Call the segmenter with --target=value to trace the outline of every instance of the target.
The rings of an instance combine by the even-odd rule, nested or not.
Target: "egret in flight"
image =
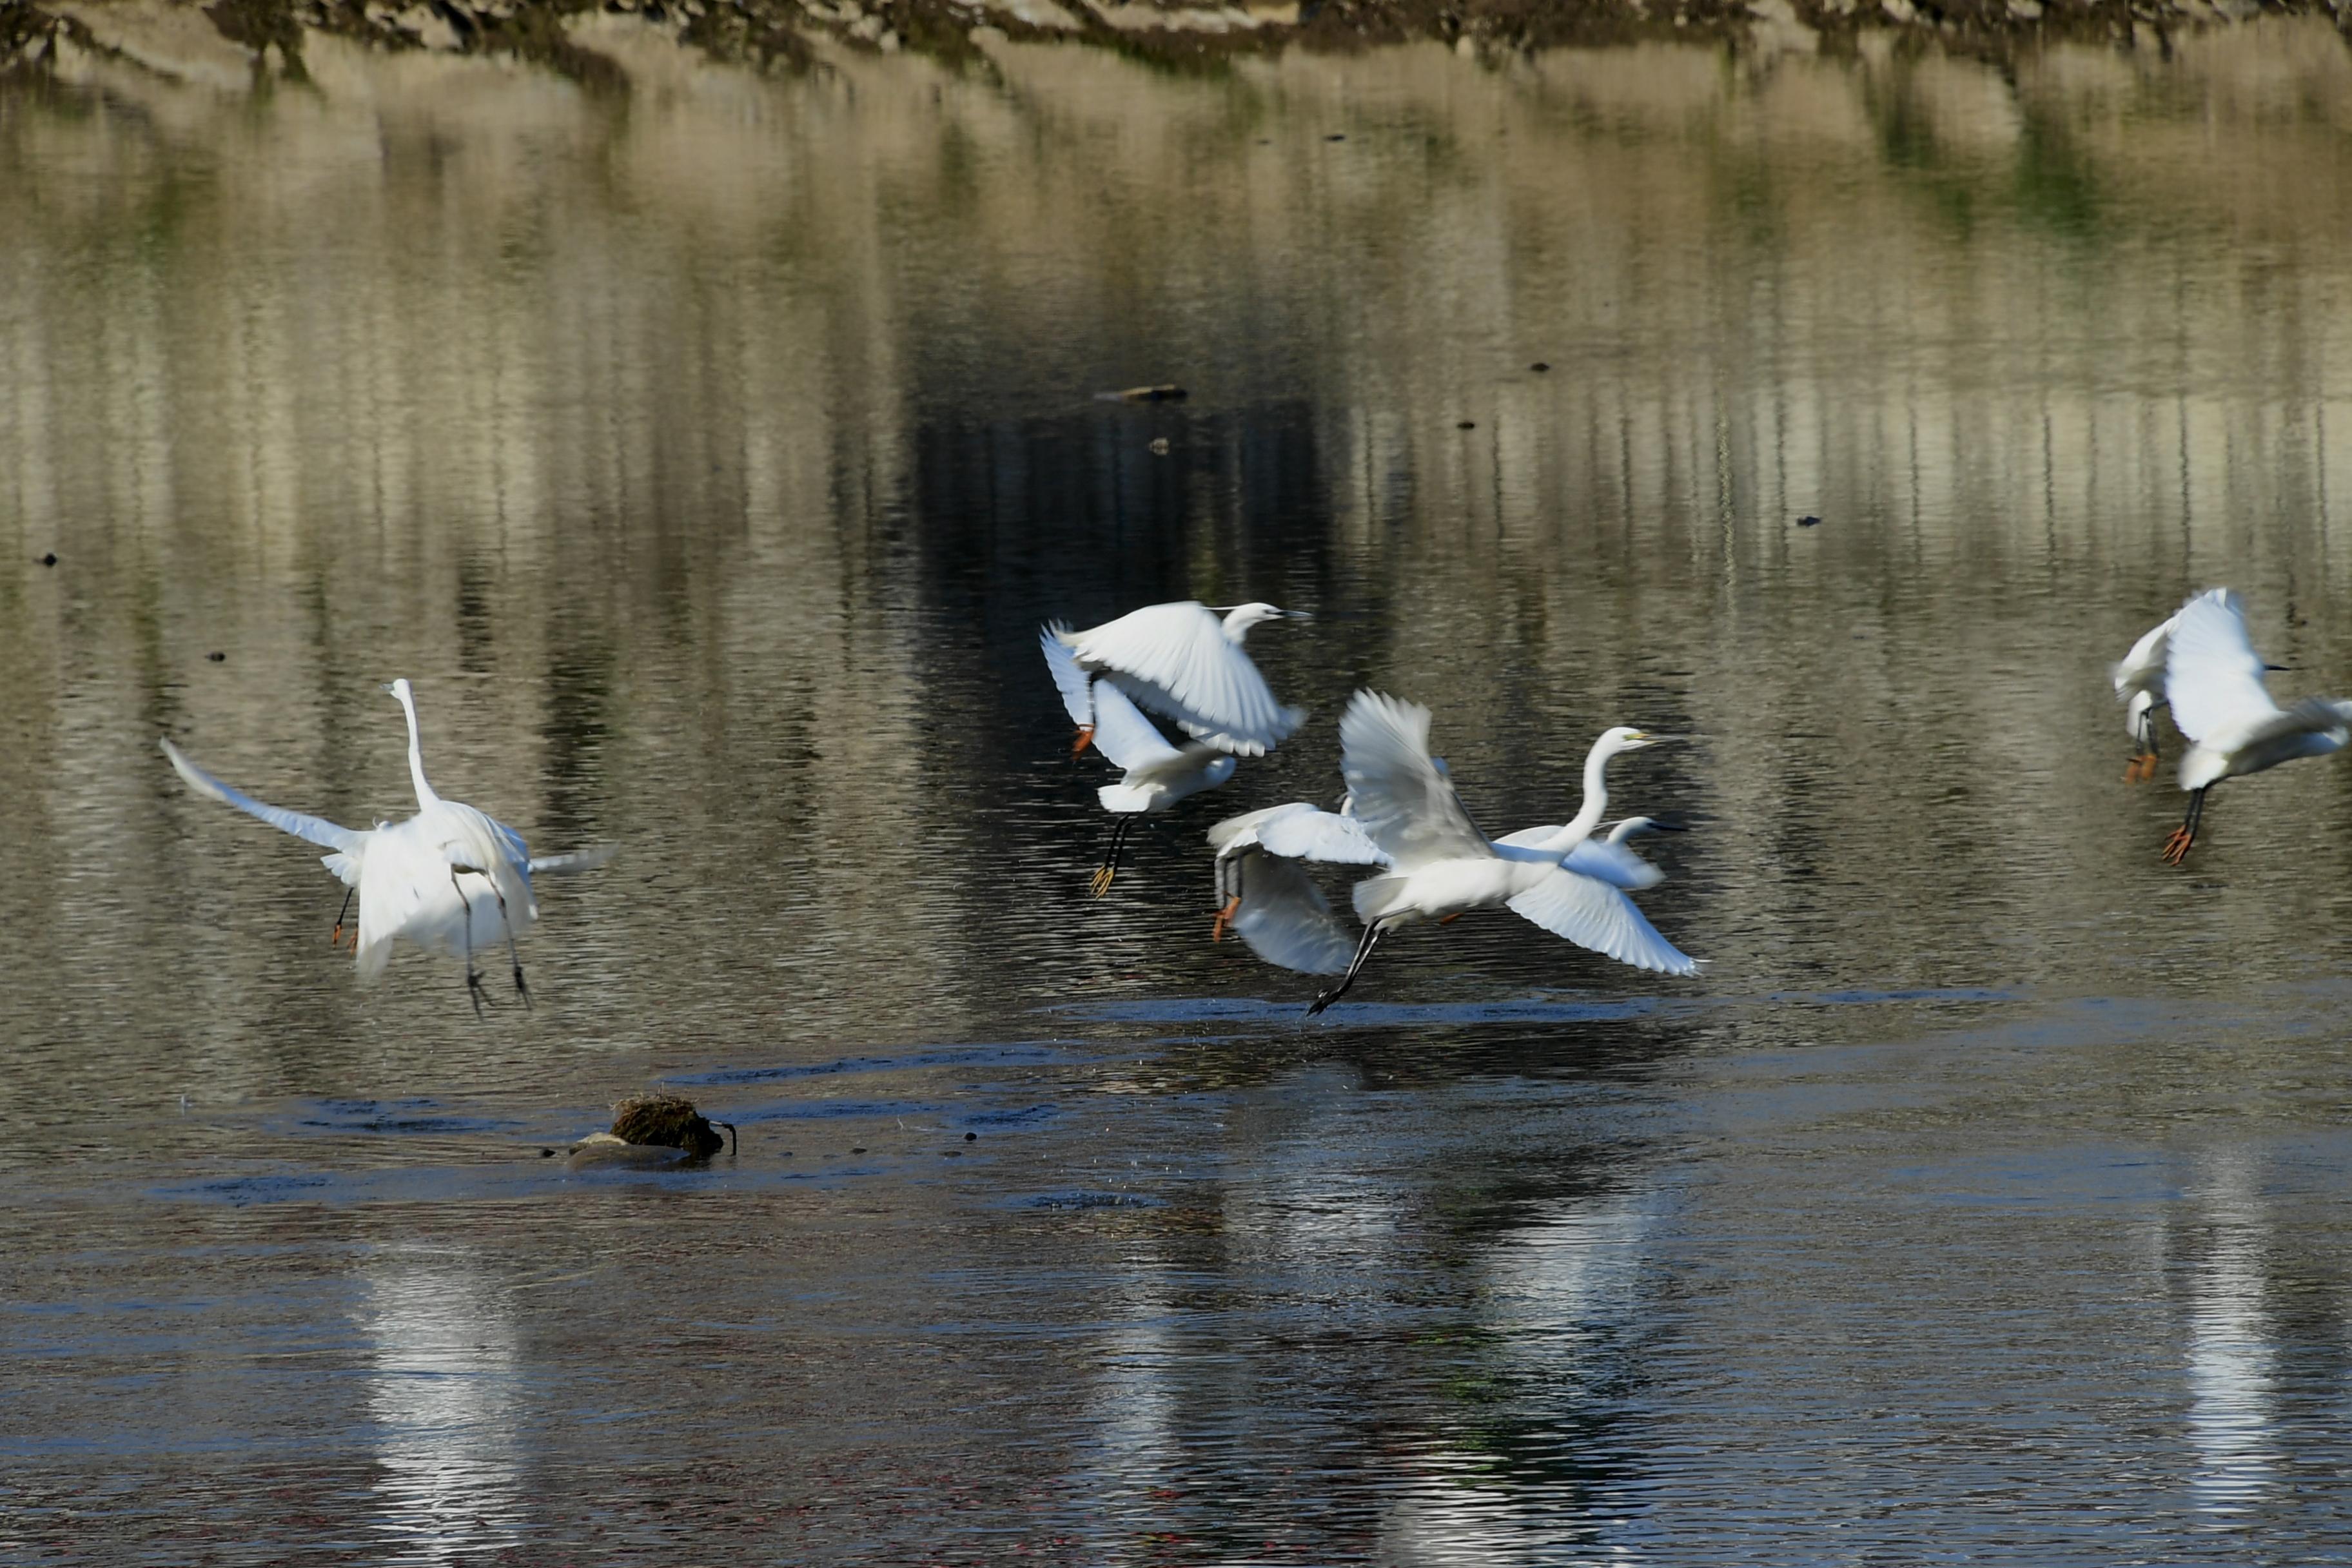
[[[1294,802],[1227,818],[1212,826],[1207,837],[1216,851],[1215,873],[1220,911],[1213,927],[1213,942],[1230,927],[1260,959],[1281,967],[1309,973],[1339,973],[1346,968],[1355,942],[1298,859],[1267,850],[1260,835],[1267,823],[1304,813],[1333,817],[1305,802]],[[1367,839],[1363,847],[1376,855]]]
[[[1090,629],[1074,632],[1060,623],[1048,624],[1045,634],[1069,649],[1080,672],[1107,680],[1139,705],[1173,720],[1187,734],[1218,751],[1249,756],[1262,755],[1293,732],[1305,717],[1304,710],[1281,706],[1242,645],[1249,628],[1268,619],[1309,617],[1261,602],[1244,604],[1220,614],[1195,601],[1150,605]],[[1079,731],[1075,751],[1082,751],[1095,733],[1095,720],[1057,667],[1055,677]]]
[[[2237,595],[2219,588],[2191,599],[2173,619],[2164,682],[2177,728],[2192,742],[2179,763],[2179,784],[2190,796],[2184,823],[2168,839],[2163,854],[2168,864],[2180,865],[2197,839],[2208,790],[2223,779],[2265,770],[2295,758],[2330,754],[2352,741],[2352,701],[2309,697],[2282,710],[2266,690],[2264,675],[2269,667],[2253,649]]]
[[[1320,1013],[1345,993],[1385,932],[1416,920],[1444,920],[1465,910],[1503,905],[1559,936],[1636,967],[1680,974],[1694,973],[1698,966],[1663,938],[1619,889],[1597,879],[1564,870],[1571,830],[1591,828],[1582,817],[1530,846],[1496,847],[1470,821],[1447,773],[1429,754],[1427,708],[1360,689],[1342,719],[1343,770],[1359,823],[1389,860],[1390,872],[1358,882],[1352,899],[1364,931],[1343,978],[1317,995],[1308,1012]],[[1631,731],[1640,745],[1654,740]]]
[[[405,820],[359,831],[251,798],[203,770],[167,738],[159,742],[173,766],[192,789],[331,851],[321,860],[345,885],[361,907],[353,953],[361,978],[372,979],[383,973],[393,941],[404,939],[465,958],[469,995],[478,1014],[482,1004],[481,979],[472,962],[477,925],[488,940],[506,937],[518,993],[530,1001],[513,942],[538,918],[530,875],[590,868],[605,858],[603,852],[531,858],[519,834],[473,807],[440,798],[425,777],[412,691],[404,678],[385,687],[402,704],[408,721],[410,768],[420,811]]]

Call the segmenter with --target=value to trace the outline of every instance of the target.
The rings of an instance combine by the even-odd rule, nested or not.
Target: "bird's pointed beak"
[[[1284,617],[1306,621],[1311,621],[1314,617],[1311,612],[1296,609],[1288,609],[1279,612]]]
[[[386,694],[395,694],[395,683],[387,681],[380,684],[380,689]]]

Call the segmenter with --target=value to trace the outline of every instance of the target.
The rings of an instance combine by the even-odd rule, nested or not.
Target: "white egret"
[[[2168,864],[2180,865],[2196,841],[2208,790],[2225,778],[2259,772],[2296,758],[2333,753],[2352,740],[2352,701],[2310,697],[2283,710],[2267,693],[2263,677],[2269,668],[2252,647],[2238,597],[2225,589],[2215,589],[2190,600],[2173,620],[2164,682],[2177,728],[2192,742],[2179,763],[2179,784],[2191,795],[2184,822],[2168,838],[2162,854]]]
[[[1217,750],[1242,755],[1261,755],[1292,733],[1305,718],[1304,710],[1281,706],[1242,645],[1249,627],[1273,618],[1308,618],[1305,612],[1284,610],[1262,602],[1244,604],[1219,614],[1195,601],[1147,606],[1093,628],[1076,632],[1059,623],[1049,624],[1045,632],[1070,650],[1082,671],[1107,679],[1136,702],[1171,719],[1191,736]],[[1092,733],[1088,718],[1057,668],[1055,678],[1080,731],[1076,750],[1083,751]]]
[[[1336,973],[1345,970],[1355,941],[1298,861],[1266,850],[1259,835],[1268,823],[1302,813],[1330,816],[1307,803],[1294,802],[1224,819],[1209,828],[1208,838],[1216,850],[1215,875],[1220,910],[1213,928],[1213,941],[1219,940],[1229,926],[1259,958],[1281,967],[1311,973]]]
[[[381,974],[395,939],[465,957],[469,996],[480,1010],[480,979],[472,963],[476,923],[484,921],[484,935],[507,937],[517,989],[530,1004],[513,941],[538,917],[530,875],[590,868],[606,858],[602,852],[530,858],[519,834],[472,807],[439,798],[425,777],[412,695],[404,679],[384,688],[401,700],[409,724],[411,773],[421,808],[415,816],[359,831],[253,799],[205,772],[167,738],[159,742],[177,773],[195,791],[331,851],[321,861],[347,886],[346,910],[355,895],[361,909],[354,941],[354,963],[362,979]]]
[[[2137,748],[2128,763],[2125,779],[2127,783],[2151,780],[2160,761],[2155,734],[2155,710],[2166,703],[2166,674],[2170,636],[2179,618],[2179,611],[2139,637],[2122,660],[2111,667],[2111,681],[2117,700],[2126,705],[2126,728]],[[2199,596],[2212,598],[2227,591],[2216,589]]]
[[[1223,784],[1238,767],[1236,758],[1202,742],[1173,746],[1115,685],[1100,681],[1091,694],[1096,723],[1094,742],[1106,757],[1126,771],[1118,783],[1099,787],[1100,805],[1118,816],[1103,865],[1097,869],[1090,888],[1096,897],[1103,896],[1111,885],[1128,837],[1139,815],[1163,812],[1189,796]]]
[[[1663,938],[1620,889],[1591,877],[1563,870],[1560,863],[1574,846],[1562,841],[1578,824],[1556,831],[1537,847],[1516,846],[1517,854],[1499,853],[1470,820],[1446,773],[1428,752],[1429,710],[1373,692],[1359,690],[1342,719],[1343,769],[1359,822],[1388,858],[1391,871],[1357,883],[1353,903],[1365,931],[1339,984],[1318,993],[1308,1011],[1318,1014],[1343,994],[1386,931],[1415,920],[1443,920],[1466,910],[1501,905],[1579,944],[1637,967],[1681,974],[1694,973],[1698,966]]]
[[[1582,801],[1578,815],[1567,824],[1538,826],[1508,834],[1494,841],[1498,851],[1510,856],[1525,852],[1541,855],[1566,853],[1565,868],[1631,891],[1648,889],[1665,879],[1663,872],[1623,845],[1625,840],[1643,832],[1662,830],[1654,818],[1639,817],[1620,821],[1603,841],[1591,838],[1607,807],[1606,767],[1613,756],[1646,748],[1667,739],[1629,726],[1617,726],[1604,731],[1589,749],[1582,773]]]

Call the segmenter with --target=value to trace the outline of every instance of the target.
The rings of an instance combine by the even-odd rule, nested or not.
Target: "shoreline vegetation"
[[[1179,70],[1213,70],[1235,58],[1300,49],[1341,54],[1391,44],[1437,41],[1472,57],[1500,58],[1554,47],[1710,41],[1736,50],[1838,53],[1893,44],[2002,58],[2057,42],[2168,52],[2181,36],[2271,16],[2315,16],[2343,30],[2352,15],[2318,0],[0,0],[0,80],[54,78],[78,53],[113,58],[164,75],[234,75],[241,60],[253,83],[307,81],[305,41],[324,34],[374,48],[504,58],[542,68],[593,91],[626,94],[631,78],[617,58],[597,47],[600,20],[623,16],[668,34],[677,47],[713,61],[785,74],[822,69],[830,52],[919,53],[949,61],[974,58],[994,38],[1087,45]]]

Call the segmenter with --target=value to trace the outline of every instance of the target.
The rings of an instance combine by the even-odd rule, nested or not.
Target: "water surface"
[[[1850,58],[1653,48],[1482,63],[1433,48],[1253,61],[1188,77],[1083,50],[1000,45],[969,68],[862,56],[777,79],[692,65],[661,36],[604,19],[625,99],[483,62],[306,46],[313,85],[260,95],[93,57],[0,92],[0,1233],[15,1263],[0,1305],[0,1552],[126,1562],[562,1562],[586,1555],[806,1562],[2310,1563],[2348,1552],[2346,1004],[2352,774],[2311,763],[2221,790],[2187,871],[2157,861],[2179,793],[2129,786],[2105,665],[2193,588],[2237,586],[2284,693],[2342,692],[2352,660],[2352,62],[2332,32],[2260,26],[2137,53],[2056,50],[2010,68],[1868,47]],[[1204,826],[1223,810],[1337,794],[1335,716],[1360,683],[1423,700],[1471,806],[1493,827],[1562,818],[1590,738],[1616,721],[1696,735],[1615,770],[1626,805],[1688,814],[1647,910],[1708,973],[1671,982],[1606,965],[1498,913],[1391,942],[1348,1003],[1308,1023],[1309,983],[1212,943]],[[470,1012],[454,964],[408,954],[370,989],[326,943],[340,891],[302,846],[186,793],[154,750],[161,732],[259,795],[360,826],[406,806],[400,715],[377,682],[415,680],[435,780],[554,848],[614,845],[608,868],[543,886],[530,1011]],[[1083,896],[1103,824],[1034,651],[1034,626],[1181,595],[1310,608],[1252,648],[1314,724],[1220,794],[1146,826],[1110,898]],[[741,1124],[742,1152],[699,1173],[575,1176],[542,1155],[652,1083]],[[1187,400],[1133,406],[1095,393],[1163,381]]]

